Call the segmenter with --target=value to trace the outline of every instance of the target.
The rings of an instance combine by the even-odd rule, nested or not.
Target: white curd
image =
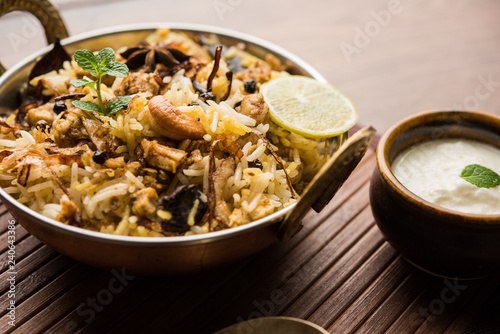
[[[413,193],[426,200],[442,207],[466,213],[481,214],[500,214],[500,186],[492,188],[480,188],[468,182],[460,177],[462,171],[467,165],[478,164],[488,168],[500,174],[500,150],[490,145],[471,140],[461,139],[439,139],[415,145],[399,154],[390,167],[398,180]]]

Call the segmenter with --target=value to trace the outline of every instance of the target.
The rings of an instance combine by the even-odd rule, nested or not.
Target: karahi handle
[[[302,228],[301,222],[311,207],[317,212],[320,212],[334,196],[358,164],[366,152],[377,131],[372,126],[361,129],[357,132],[343,144],[325,164],[307,187],[294,209],[287,214],[278,232],[278,236],[281,241],[292,237]]]
[[[65,38],[69,36],[65,25],[57,9],[53,6],[49,0],[2,0],[0,3],[0,17],[12,11],[25,11],[34,15],[39,21],[43,27],[46,35],[47,43],[51,44],[55,42],[57,36],[61,39]],[[4,66],[0,62],[0,75],[2,75],[6,70]]]

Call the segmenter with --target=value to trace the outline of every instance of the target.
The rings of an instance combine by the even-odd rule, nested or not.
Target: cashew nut
[[[151,116],[151,125],[154,130],[160,134],[166,137],[177,140],[192,139],[201,139],[206,133],[202,123],[186,115],[174,106],[169,99],[161,95],[153,97],[149,102],[148,105]]]

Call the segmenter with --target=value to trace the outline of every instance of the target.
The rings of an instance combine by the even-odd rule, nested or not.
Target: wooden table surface
[[[335,333],[360,332],[475,333],[489,329],[492,334],[500,332],[497,313],[491,311],[499,297],[497,277],[461,282],[429,276],[406,263],[384,240],[375,224],[370,210],[368,196],[369,179],[375,163],[373,150],[369,152],[355,173],[321,215],[310,213],[305,220],[305,228],[290,242],[276,244],[258,255],[235,265],[208,273],[177,278],[122,277],[123,289],[109,294],[109,281],[117,274],[90,268],[60,255],[42,244],[20,226],[16,226],[16,328],[8,325],[7,229],[11,216],[0,205],[0,333],[66,333],[80,331],[84,333],[209,333],[236,322],[261,315],[286,315],[310,320]],[[500,2],[494,0],[392,1],[263,1],[224,0],[196,1],[132,1],[58,0],[57,4],[71,34],[129,22],[168,21],[192,22],[226,27],[261,37],[290,50],[308,62],[355,102],[360,112],[360,124],[375,126],[381,133],[402,117],[427,109],[477,109],[500,114],[500,27],[498,20]],[[31,17],[14,13],[0,19],[0,59],[8,68],[43,45],[43,34]],[[443,300],[443,291],[453,286],[456,298]]]

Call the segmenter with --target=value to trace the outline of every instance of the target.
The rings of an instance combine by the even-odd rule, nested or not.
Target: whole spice
[[[214,61],[214,65],[212,70],[207,80],[207,87],[205,90],[197,81],[193,81],[193,88],[200,93],[200,97],[201,97],[205,100],[215,100],[215,96],[212,91],[212,84],[215,77],[218,71],[220,63],[222,51],[222,46],[217,46],[215,50]],[[232,71],[227,73],[231,73],[227,78],[230,82],[229,89],[228,87],[229,93],[225,94],[228,96],[230,92],[232,80]],[[224,100],[228,98],[226,97]]]
[[[53,70],[58,70],[63,67],[63,63],[66,61],[71,61],[71,58],[66,51],[60,44],[60,40],[57,36],[51,51],[50,51],[37,62],[31,71],[29,76],[29,80],[41,75],[49,72]]]
[[[188,60],[190,57],[179,50],[168,45],[150,44],[145,41],[141,41],[136,45],[121,53],[121,56],[128,60],[124,63],[132,70],[133,70],[145,65],[144,71],[150,73],[154,72],[158,64],[162,64],[169,69],[173,69],[175,67]]]
[[[95,163],[100,164],[104,164],[107,159],[107,157],[106,153],[98,150],[93,154],[92,158]]]
[[[65,100],[70,99],[78,99],[82,98],[86,96],[86,94],[82,93],[70,93],[72,94],[68,94],[60,96],[55,97],[55,100],[56,102]]]
[[[228,86],[227,90],[224,96],[222,97],[221,101],[224,101],[228,99],[230,95],[231,91],[233,75],[233,73],[232,71],[228,71],[226,74],[226,77],[229,83]]]
[[[252,94],[255,92],[256,88],[256,82],[254,80],[244,81],[244,88],[247,93]]]
[[[161,223],[162,229],[166,232],[182,233],[188,230],[202,219],[207,209],[207,204],[201,200],[201,194],[196,185],[186,185],[178,188],[169,196],[162,197],[162,205],[157,212],[157,214],[161,219]]]
[[[249,161],[248,163],[248,167],[253,168],[258,168],[262,170],[263,168],[262,162],[260,160],[256,159],[253,161]]]
[[[63,112],[67,110],[67,108],[66,104],[62,101],[58,101],[54,104],[53,111],[57,114],[61,114],[59,113]]]

